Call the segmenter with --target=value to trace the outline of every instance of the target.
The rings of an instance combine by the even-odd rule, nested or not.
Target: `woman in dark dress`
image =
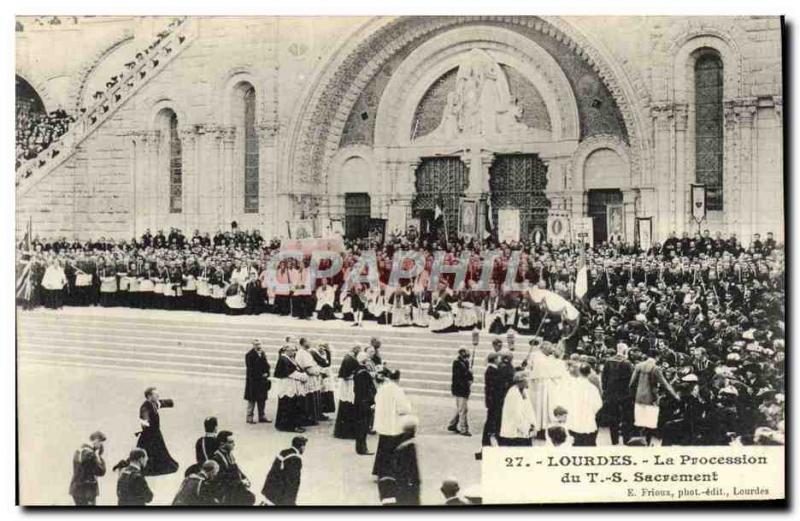
[[[147,465],[143,470],[146,476],[164,475],[173,473],[178,470],[179,464],[171,457],[165,443],[160,427],[160,420],[159,409],[163,407],[173,407],[173,400],[160,400],[158,391],[154,386],[145,390],[146,401],[141,405],[139,413],[142,427],[136,447],[146,450],[148,457]]]

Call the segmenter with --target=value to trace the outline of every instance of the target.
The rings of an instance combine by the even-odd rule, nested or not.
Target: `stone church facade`
[[[426,219],[439,204],[453,224],[461,218],[460,202],[476,200],[480,222],[488,211],[494,224],[504,207],[519,210],[521,234],[548,231],[548,216],[557,215],[574,224],[593,216],[595,240],[605,238],[607,207],[621,208],[622,234],[631,241],[641,223],[650,222],[654,240],[663,240],[672,231],[693,231],[691,184],[705,185],[707,212],[702,228],[748,238],[753,233],[784,235],[781,21],[774,17],[474,17],[276,18],[188,18],[131,71],[132,79],[106,91],[104,79],[118,72],[169,20],[157,18],[99,19],[46,29],[25,26],[17,35],[17,75],[34,89],[48,112],[60,107],[79,118],[45,162],[33,161],[16,170],[17,233],[31,221],[37,236],[126,238],[167,227],[214,232],[236,220],[242,228],[259,228],[265,236],[287,237],[294,222],[309,222],[320,235],[336,220],[348,234],[360,234],[370,219]]]

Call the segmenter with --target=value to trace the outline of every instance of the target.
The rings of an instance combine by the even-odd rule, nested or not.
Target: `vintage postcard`
[[[778,16],[91,16],[41,15],[15,19],[15,125],[17,437],[18,503],[25,506],[445,506],[740,501],[772,505],[785,501],[786,301],[784,162],[784,20]]]

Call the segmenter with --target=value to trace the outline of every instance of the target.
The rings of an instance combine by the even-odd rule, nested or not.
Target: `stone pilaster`
[[[675,218],[675,186],[673,162],[673,152],[674,104],[667,102],[656,102],[651,104],[650,113],[653,120],[654,136],[654,154],[655,162],[654,169],[655,183],[658,194],[658,211],[655,219],[654,232],[656,240],[663,240],[677,225]]]

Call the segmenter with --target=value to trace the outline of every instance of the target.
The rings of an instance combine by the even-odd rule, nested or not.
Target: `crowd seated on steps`
[[[48,154],[42,154],[56,141],[67,132],[76,119],[73,115],[68,114],[61,108],[49,113],[33,110],[29,100],[18,99],[16,106],[16,140],[15,171],[26,161],[38,157],[39,161],[34,166],[38,168],[45,165],[49,159],[54,158],[59,152],[55,150]],[[160,63],[159,58],[151,58],[150,55],[164,39],[171,35],[175,29],[182,24],[184,20],[176,18],[170,22],[167,28],[158,33],[155,39],[145,48],[138,52],[132,60],[124,64],[124,70],[110,77],[105,84],[106,91],[98,90],[92,94],[92,104],[103,100],[108,90],[116,87],[119,83],[124,82],[127,89],[132,88],[136,82],[146,78],[148,70],[156,69]],[[116,93],[113,100],[108,100],[99,108],[103,112],[109,111],[111,103],[120,101],[122,94]],[[141,62],[146,60],[150,62],[147,69],[140,70],[136,76],[130,72]],[[81,115],[87,113],[87,106],[78,110]],[[165,51],[168,55],[174,50],[168,46]],[[186,37],[180,36],[179,45],[183,43]],[[97,120],[97,116],[91,116],[91,124]],[[26,173],[26,177],[32,173],[32,168]]]

